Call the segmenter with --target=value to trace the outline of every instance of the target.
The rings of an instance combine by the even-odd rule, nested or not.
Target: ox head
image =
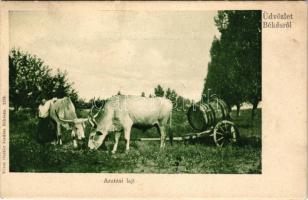
[[[89,120],[86,118],[77,118],[72,120],[68,120],[60,118],[58,119],[63,123],[69,124],[72,130],[72,136],[74,140],[77,139],[80,141],[84,141],[85,137],[85,122]],[[74,147],[76,148],[78,146],[77,143],[74,142]]]
[[[108,133],[107,131],[99,131],[95,130],[90,133],[88,143],[88,147],[91,149],[98,149],[102,144]]]
[[[116,125],[105,121],[100,124],[102,125],[103,123],[103,126],[96,128],[90,133],[88,143],[88,147],[91,149],[98,149],[103,143],[107,135],[111,132],[118,132],[123,130],[123,127],[120,125]]]

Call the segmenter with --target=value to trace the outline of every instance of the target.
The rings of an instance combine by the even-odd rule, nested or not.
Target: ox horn
[[[88,116],[88,120],[92,127],[97,127],[97,122],[96,124],[95,118],[97,117],[98,113],[96,113],[93,117],[93,111],[92,113],[93,108],[94,107],[92,107],[90,112]]]
[[[89,116],[88,115],[88,120],[92,127],[96,128],[97,127],[97,123],[96,123],[95,119]]]
[[[77,118],[73,120],[75,124],[76,123],[83,123],[89,120],[87,119],[89,118]]]
[[[66,123],[74,123],[74,120],[71,120],[63,119],[60,117],[59,116],[57,112],[55,112],[56,115],[59,120]]]
[[[106,102],[103,101],[101,106],[99,108],[95,102],[95,96],[92,101],[92,106],[91,113],[94,107],[100,111],[104,106],[104,103]]]
[[[97,123],[95,119],[98,115],[102,109],[104,107],[102,106],[101,106],[96,114],[92,117],[90,121],[94,122],[93,123],[93,126],[91,122],[91,124],[93,127],[97,127]]]
[[[98,115],[101,109],[93,116],[93,119],[95,119]]]
[[[102,109],[103,109],[104,105],[103,103],[99,108],[95,103],[95,96],[92,101],[92,106],[88,116],[88,120],[91,125],[91,126],[96,128],[97,127],[97,123],[95,119],[99,114]],[[97,113],[93,115],[93,110],[94,108],[98,109],[98,112]]]
[[[75,120],[68,120],[60,118],[57,118],[61,121],[67,123],[74,123]]]
[[[89,114],[92,120],[93,119],[95,122],[95,119],[103,108],[105,106],[103,105],[102,105],[99,107],[96,106],[95,101],[95,97],[93,101],[93,106],[92,106]],[[98,108],[98,110],[96,114],[94,116],[93,114],[93,110],[94,108]]]
[[[88,121],[88,118],[78,118],[71,120],[63,119],[59,117],[58,118],[59,120],[66,123],[75,123],[73,124],[82,123]]]

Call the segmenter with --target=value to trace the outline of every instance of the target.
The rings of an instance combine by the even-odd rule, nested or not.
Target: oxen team
[[[160,97],[151,98],[135,96],[116,95],[107,100],[103,106],[99,108],[95,115],[93,112],[94,108],[93,106],[87,118],[77,118],[75,107],[69,97],[65,97],[61,99],[53,99],[42,103],[39,108],[39,115],[42,120],[47,117],[56,124],[56,144],[62,145],[61,133],[61,129],[64,128],[71,131],[71,136],[73,141],[73,145],[76,149],[80,143],[85,144],[85,126],[87,125],[91,126],[91,130],[88,141],[88,147],[91,149],[98,149],[103,143],[107,135],[111,133],[115,134],[115,142],[113,148],[112,153],[116,152],[120,136],[123,132],[126,143],[126,151],[129,151],[131,131],[132,127],[138,128],[144,130],[154,127],[156,127],[161,137],[160,147],[165,147],[166,134],[168,131],[171,143],[172,141],[172,134],[170,130],[172,113],[172,104],[170,100]]]

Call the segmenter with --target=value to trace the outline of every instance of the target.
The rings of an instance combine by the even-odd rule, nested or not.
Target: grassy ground
[[[134,128],[132,134],[131,151],[127,154],[124,153],[125,144],[122,135],[117,154],[112,155],[110,152],[113,144],[112,136],[107,142],[107,151],[102,149],[91,151],[87,149],[81,150],[73,150],[71,141],[68,133],[64,135],[64,146],[55,146],[50,144],[40,145],[35,140],[35,135],[37,120],[33,115],[28,112],[23,111],[17,112],[10,112],[10,171],[15,172],[89,172],[134,173],[222,173],[227,174],[232,173],[261,173],[261,110],[258,109],[255,121],[250,120],[251,110],[246,110],[242,111],[241,116],[237,118],[232,112],[232,117],[239,128],[241,137],[241,141],[236,145],[232,145],[221,148],[216,147],[211,137],[207,137],[187,143],[179,141],[174,143],[172,147],[168,142],[165,149],[159,150],[159,141],[135,141],[140,137],[160,137],[154,128],[144,133]],[[175,136],[180,136],[186,133],[193,131],[187,121],[185,112],[177,112],[173,113],[173,124],[172,131]],[[90,131],[86,128],[86,135]],[[80,115],[85,115],[85,112],[81,112]]]

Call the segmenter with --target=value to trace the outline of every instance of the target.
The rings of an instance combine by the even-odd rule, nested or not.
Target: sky
[[[147,96],[154,93],[154,89],[158,84],[162,85],[165,89],[169,87],[174,90],[180,95],[187,98],[196,100],[200,99],[207,71],[207,65],[210,60],[209,52],[214,36],[219,37],[219,33],[214,23],[214,18],[216,11],[107,11],[88,12],[57,11],[15,11],[10,13],[9,23],[10,29],[10,48],[17,48],[39,57],[49,66],[55,70],[59,68],[68,72],[68,78],[81,97],[88,100],[94,97],[109,98],[120,90],[122,94],[139,95],[144,91]]]

